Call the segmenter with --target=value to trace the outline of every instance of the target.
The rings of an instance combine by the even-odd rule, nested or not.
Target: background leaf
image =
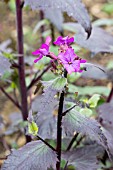
[[[68,161],[68,165],[70,165],[70,164],[75,166],[76,168],[76,170],[97,170],[97,169],[99,166],[97,158],[98,155],[99,157],[99,154],[103,152],[102,148],[96,145],[96,144],[94,145],[90,145],[76,149],[72,151],[69,151],[63,154],[63,158],[67,161]]]
[[[55,168],[57,159],[57,157],[56,153],[47,146],[41,142],[39,141],[34,141],[25,145],[21,148],[17,150],[13,150],[11,154],[9,155],[7,161],[6,159],[2,167],[2,170],[15,170],[15,169],[30,170],[48,170],[46,169],[51,167],[51,166]]]
[[[88,34],[89,36],[91,32],[91,25],[89,16],[85,7],[81,0],[56,0],[58,1],[51,0],[45,1],[47,0],[38,1],[40,0],[25,0],[25,4],[28,5],[30,5],[33,10],[36,9],[44,10],[49,9],[56,10],[56,9],[63,12],[67,12],[68,15],[73,17],[75,19],[83,26],[85,30]]]
[[[97,104],[100,99],[100,95],[99,94],[95,94],[88,100],[88,104],[89,104],[91,108],[95,108],[97,105]]]
[[[4,73],[10,71],[10,67],[11,65],[8,59],[0,55],[0,77],[3,76]]]
[[[59,31],[62,31],[63,27],[63,20],[64,20],[62,12],[58,9],[52,10],[53,9],[49,10],[51,9],[47,9],[43,11],[45,16],[45,18],[49,19],[51,23],[53,23]]]
[[[108,73],[105,67],[104,69],[102,66],[95,64],[94,63],[95,66],[85,66],[87,71],[83,71],[81,74],[81,76],[87,78],[91,78],[99,80],[100,78],[100,80],[103,79],[101,80],[106,79],[108,78]],[[105,72],[102,71],[101,69],[103,69]],[[100,67],[101,68],[100,70],[98,67]],[[97,67],[95,67],[96,65]]]
[[[99,27],[92,26],[92,30],[91,35],[89,39],[87,39],[87,35],[84,30],[81,26],[82,25],[80,25],[76,23],[65,23],[63,27],[65,28],[63,29],[66,29],[76,33],[75,36],[75,42],[80,45],[80,46],[85,48],[91,51],[93,54],[94,56],[97,53],[102,52],[113,53],[113,36],[109,33],[103,29]]]
[[[68,88],[69,93],[78,92],[79,95],[92,95],[96,93],[97,95],[97,93],[100,94],[107,96],[109,95],[110,91],[111,90],[107,87],[103,86],[85,86],[84,88],[79,86],[74,86],[76,85],[69,84],[69,90]]]
[[[73,110],[66,114],[66,116],[64,118],[63,122],[63,126],[66,132],[66,134],[71,134],[72,136],[75,131],[77,132],[81,132],[83,134],[90,135],[88,136],[95,140],[105,148],[108,152],[109,154],[109,149],[107,144],[107,140],[103,133],[102,132],[100,124],[95,120],[93,119],[91,119],[81,114],[74,109]]]
[[[97,110],[99,115],[98,114],[98,119],[105,129],[109,131],[109,132],[112,136],[113,138],[113,129],[112,131],[113,127],[113,103],[111,102],[109,103],[105,103],[100,106],[99,106]]]
[[[11,43],[11,39],[7,39],[9,40],[4,41],[1,43],[0,44],[0,55],[2,55],[2,52],[11,53],[12,51],[13,50],[9,47],[8,47]]]
[[[111,35],[103,29],[98,27],[94,27],[93,25],[92,30],[92,31],[91,35],[89,39],[88,40],[84,30],[82,28],[80,25],[81,28],[79,28],[79,32],[75,35],[75,42],[81,46],[88,49],[95,54],[100,52],[104,52],[113,53],[113,36]]]

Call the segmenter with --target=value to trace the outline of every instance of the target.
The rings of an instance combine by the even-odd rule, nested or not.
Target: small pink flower
[[[34,60],[35,63],[39,61],[43,56],[49,55],[49,48],[51,40],[51,37],[47,37],[46,40],[45,44],[42,44],[41,47],[33,52],[31,53],[36,56],[38,55],[39,57]]]
[[[74,42],[74,38],[73,37],[69,38],[69,36],[64,37],[64,38],[61,36],[59,36],[55,42],[54,43],[54,44],[59,46],[67,44],[65,45],[69,45]]]
[[[80,65],[81,63],[85,63],[87,61],[85,60],[80,59],[76,54],[75,54],[73,49],[72,48],[68,48],[65,53],[60,53],[58,56],[58,57],[60,60],[62,64],[69,74],[71,74],[73,72],[82,72],[82,70],[80,70]]]

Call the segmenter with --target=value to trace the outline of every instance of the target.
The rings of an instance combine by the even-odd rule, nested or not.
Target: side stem
[[[9,97],[9,99],[17,108],[21,110],[21,107],[18,102],[13,99],[4,89],[5,88],[0,87],[0,90],[5,94],[8,99]]]
[[[42,34],[43,34],[44,30],[44,26],[41,26],[40,30],[41,36],[41,41],[42,45],[44,42],[44,38]],[[44,19],[44,14],[42,10],[40,10],[40,21]]]
[[[63,90],[60,96],[59,107],[58,112],[57,127],[57,145],[56,149],[57,155],[58,160],[56,164],[56,169],[59,170],[60,170],[61,156],[61,150],[62,136],[62,114],[63,110],[64,96],[65,92],[64,94],[64,90]],[[67,76],[67,72],[65,69],[64,75],[65,79]]]

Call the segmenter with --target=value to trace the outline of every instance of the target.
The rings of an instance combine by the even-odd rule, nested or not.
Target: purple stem
[[[40,30],[41,34],[41,43],[43,44],[44,43],[44,39],[42,35],[44,31],[44,26],[41,26]],[[40,20],[43,20],[44,18],[44,14],[42,10],[40,10]]]
[[[28,110],[27,95],[27,90],[25,80],[25,71],[24,58],[23,43],[23,30],[22,15],[21,0],[16,0],[16,18],[17,34],[17,38],[18,50],[18,54],[22,55],[20,56],[22,57],[18,57],[18,61],[19,69],[18,67],[19,75],[20,90],[21,100],[21,107],[22,115],[24,120],[27,120],[28,114]],[[27,143],[28,142],[30,141],[30,137],[28,136],[26,136]]]
[[[40,140],[46,145],[54,151],[55,151],[57,150],[53,147],[47,142],[39,136],[37,135],[36,137]]]
[[[64,90],[63,90],[60,96],[59,107],[58,112],[57,127],[57,145],[56,149],[57,155],[58,160],[56,164],[56,169],[59,170],[60,170],[61,156],[61,150],[62,136],[62,114],[63,110],[64,96],[65,92],[64,94]],[[67,78],[67,72],[65,69],[64,73],[64,77]]]
[[[113,85],[112,83],[112,88],[109,95],[107,99],[107,102],[110,102],[113,96]]]
[[[55,47],[55,44],[53,43],[55,40],[55,31],[54,26],[51,22],[50,24],[51,34],[52,39],[52,43]]]
[[[74,142],[77,138],[79,134],[80,133],[76,133],[70,142],[66,150],[67,151],[69,151],[71,148]]]

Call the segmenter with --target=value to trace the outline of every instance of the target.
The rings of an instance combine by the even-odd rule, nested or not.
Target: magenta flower
[[[59,36],[55,42],[54,43],[54,44],[59,46],[67,44],[65,45],[69,45],[74,42],[74,38],[73,37],[69,38],[69,36],[64,37],[64,38],[61,36]]]
[[[58,57],[66,70],[68,70],[66,71],[70,74],[73,72],[82,72],[82,70],[80,70],[80,65],[81,63],[85,63],[87,61],[85,60],[80,59],[76,54],[75,54],[73,49],[72,48],[68,48],[65,53],[60,53],[58,56]]]
[[[42,44],[41,47],[33,52],[31,53],[36,56],[38,55],[39,57],[34,60],[35,63],[40,60],[43,56],[45,56],[49,54],[49,46],[51,41],[51,37],[47,37],[46,40],[45,44]]]

